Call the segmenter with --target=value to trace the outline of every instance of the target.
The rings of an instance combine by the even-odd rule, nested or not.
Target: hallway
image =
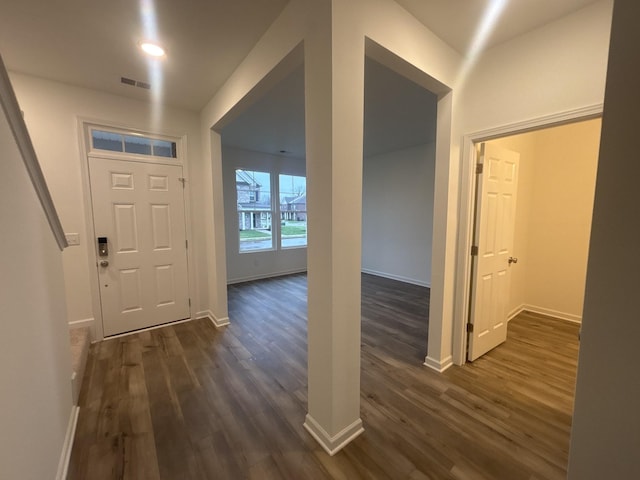
[[[361,413],[366,432],[334,457],[329,457],[303,428],[306,403],[306,274],[295,275],[229,286],[231,325],[218,331],[207,320],[197,320],[109,340],[92,346],[80,399],[80,416],[70,467],[70,479],[174,479],[415,478],[448,479],[464,478],[565,479],[577,356],[577,326],[524,313],[510,323],[508,341],[474,363],[438,374],[421,365],[426,345],[428,289],[363,274],[362,381]]]

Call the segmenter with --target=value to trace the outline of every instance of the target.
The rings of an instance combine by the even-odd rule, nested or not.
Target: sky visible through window
[[[268,198],[267,204],[270,200],[271,187],[270,182],[270,174],[266,172],[252,171],[243,170],[255,183],[259,185],[260,197],[259,203],[264,203],[263,198]]]
[[[306,179],[305,177],[289,175],[280,175],[280,184],[279,182],[280,189],[279,194],[281,203],[287,198],[293,197],[297,197],[301,195],[306,193]]]

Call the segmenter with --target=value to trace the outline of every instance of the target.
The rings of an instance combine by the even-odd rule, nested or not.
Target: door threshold
[[[196,319],[194,318],[188,318],[179,320],[171,321],[157,325],[129,331],[121,333],[108,336],[104,336],[103,340],[108,340],[122,337],[148,331],[157,329],[188,322]]]

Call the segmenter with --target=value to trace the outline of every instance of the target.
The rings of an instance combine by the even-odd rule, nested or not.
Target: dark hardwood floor
[[[525,313],[510,322],[508,341],[474,363],[439,374],[421,365],[426,351],[428,289],[363,274],[361,413],[366,432],[332,458],[326,454],[302,427],[306,410],[306,275],[296,275],[228,287],[231,325],[217,331],[208,320],[197,320],[92,344],[80,399],[81,410],[70,465],[69,479],[361,479],[565,479],[578,347],[578,326]]]

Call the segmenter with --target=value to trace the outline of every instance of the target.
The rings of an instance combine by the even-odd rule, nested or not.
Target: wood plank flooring
[[[306,278],[303,274],[229,286],[230,326],[217,330],[207,320],[198,320],[109,340],[92,345],[80,399],[81,410],[70,465],[69,479],[361,479],[565,479],[578,347],[578,326],[525,313],[510,322],[508,341],[476,362],[438,374],[421,365],[426,352],[428,289],[363,274],[361,413],[366,432],[332,458],[325,453],[302,427],[306,410]]]

